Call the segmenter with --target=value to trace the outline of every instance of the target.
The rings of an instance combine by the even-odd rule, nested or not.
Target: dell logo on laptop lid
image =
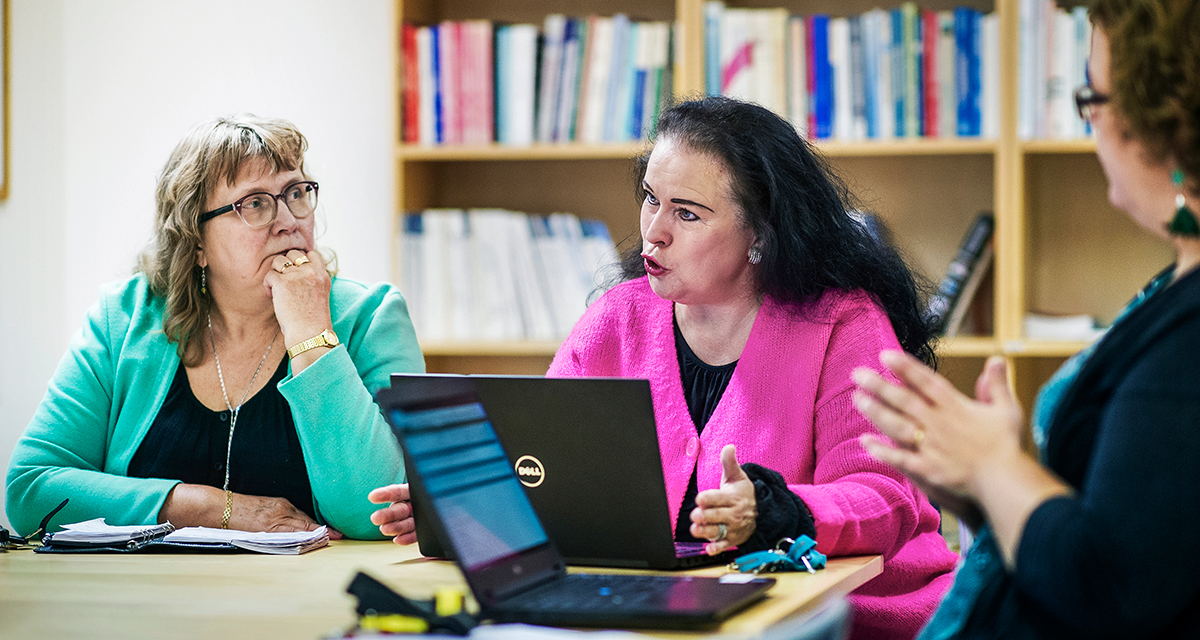
[[[545,478],[545,473],[542,463],[535,457],[529,455],[525,455],[518,458],[514,466],[519,480],[525,487],[536,487],[542,484]]]

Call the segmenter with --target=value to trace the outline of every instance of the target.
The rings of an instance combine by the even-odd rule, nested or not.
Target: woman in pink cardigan
[[[870,457],[859,443],[860,435],[878,432],[853,408],[851,370],[861,366],[881,371],[879,352],[901,348],[931,363],[930,330],[922,315],[915,280],[899,256],[848,214],[849,194],[790,124],[764,108],[722,97],[678,104],[660,117],[654,149],[639,162],[642,243],[622,261],[624,280],[589,307],[555,357],[548,375],[642,377],[651,383],[666,487],[677,540],[708,540],[707,552],[715,555],[736,546],[740,552],[773,547],[780,538],[809,534],[828,555],[883,554],[884,573],[852,593],[855,638],[912,638],[929,617],[950,584],[957,558],[938,533],[939,513],[904,475]]]

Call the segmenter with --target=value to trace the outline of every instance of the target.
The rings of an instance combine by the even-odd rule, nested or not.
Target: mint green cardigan
[[[145,276],[139,274],[105,289],[60,363],[33,418],[16,445],[7,472],[7,514],[16,531],[27,534],[35,530],[46,513],[66,497],[70,504],[53,519],[53,526],[100,517],[115,525],[155,523],[166,497],[179,480],[127,478],[127,467],[158,413],[180,363],[175,344],[169,343],[162,330],[165,300],[152,294]],[[334,330],[342,342],[299,374],[286,376],[277,387],[290,406],[305,459],[318,519],[353,539],[383,538],[368,516],[376,507],[366,499],[370,489],[405,479],[402,456],[393,434],[373,401],[373,393],[388,384],[391,372],[423,372],[424,363],[402,294],[389,284],[370,285],[335,277],[329,299]]]

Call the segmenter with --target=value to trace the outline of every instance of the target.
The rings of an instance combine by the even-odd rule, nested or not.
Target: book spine
[[[833,135],[834,96],[833,91],[833,70],[831,66],[829,46],[830,20],[829,15],[813,15],[812,40],[813,44],[814,91],[815,138],[826,139]]]
[[[939,98],[940,94],[939,77],[937,66],[940,29],[936,12],[928,9],[922,9],[919,14],[921,22],[921,72],[922,82],[920,87],[922,108],[922,136],[939,137]]]
[[[994,218],[989,211],[977,216],[965,236],[954,259],[950,264],[936,292],[927,305],[926,316],[934,330],[940,334],[946,331],[952,309],[957,305],[964,284],[976,268],[994,232]]]

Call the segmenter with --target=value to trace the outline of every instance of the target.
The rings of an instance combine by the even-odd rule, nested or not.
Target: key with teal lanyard
[[[730,570],[753,574],[774,572],[807,571],[812,574],[826,565],[826,556],[816,549],[816,542],[807,535],[801,535],[799,539],[784,538],[777,545],[775,549],[756,552],[740,556],[729,565]],[[786,552],[782,549],[785,544],[789,546]]]

